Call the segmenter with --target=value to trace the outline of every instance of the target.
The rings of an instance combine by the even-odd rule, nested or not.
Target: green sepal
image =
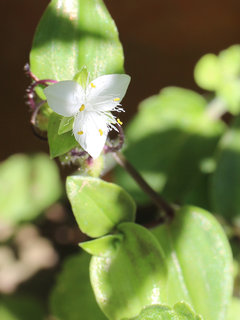
[[[58,135],[59,135],[63,134],[72,130],[74,119],[74,117],[63,117],[60,122],[60,124],[58,130]]]
[[[97,178],[78,176],[68,176],[66,184],[67,194],[71,204],[74,215],[81,231],[92,237],[100,237],[105,235],[112,231],[119,223],[126,221],[134,221],[135,219],[136,204],[128,193],[123,189],[117,185],[109,183]]]
[[[48,139],[50,154],[50,156],[52,159],[61,155],[69,151],[75,147],[79,146],[79,145],[74,136],[71,132],[67,132],[60,135],[58,134],[58,130],[63,117],[53,112],[50,116],[49,120],[48,129]]]
[[[85,89],[87,87],[89,80],[89,74],[86,66],[84,66],[81,70],[81,71],[77,73],[74,77],[74,79],[81,87]]]
[[[118,234],[114,235],[108,235],[101,238],[85,242],[80,243],[79,246],[88,253],[95,256],[106,257],[111,256],[111,253],[116,250],[119,246],[122,240],[123,236],[121,234]]]

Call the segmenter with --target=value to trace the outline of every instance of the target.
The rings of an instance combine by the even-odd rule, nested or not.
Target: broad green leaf
[[[99,237],[108,233],[121,222],[126,221],[134,221],[135,217],[136,205],[128,193],[123,189],[117,185],[109,183],[97,178],[78,176],[71,176],[67,178],[66,187],[68,197],[72,206],[73,212],[81,231],[92,237]]]
[[[217,165],[216,170],[213,175],[211,183],[211,197],[213,209],[217,214],[220,214],[227,218],[232,219],[235,217],[240,216],[240,188],[239,184],[240,174],[240,117],[238,117],[233,124],[226,133],[221,140],[219,144],[217,158]]]
[[[123,51],[118,37],[118,33],[115,24],[105,6],[103,0],[52,0],[46,10],[41,19],[36,31],[30,56],[31,71],[40,79],[71,80],[85,65],[93,79],[104,74],[119,73],[123,73]],[[43,92],[39,93],[43,98]]]
[[[57,157],[67,152],[73,148],[79,146],[79,145],[74,136],[72,132],[69,131],[65,133],[59,135],[58,130],[59,130],[62,119],[64,119],[63,117],[53,112],[50,116],[49,120],[48,129],[48,140],[50,152],[50,157],[53,158]]]
[[[228,109],[231,113],[235,115],[239,113],[240,109],[240,89],[239,91],[240,85],[240,80],[238,79],[234,80],[236,81],[227,81],[222,84],[223,85],[219,87],[217,94],[226,104]]]
[[[162,302],[163,298],[166,294],[165,289],[165,284],[167,273],[161,249],[157,241],[150,231],[139,225],[132,223],[122,223],[116,228],[119,233],[123,235],[122,240],[117,243],[114,251],[111,244],[111,251],[105,247],[101,255],[93,256],[90,266],[90,277],[92,286],[99,306],[109,319],[119,320],[125,318],[130,318],[138,315],[145,306]],[[107,250],[107,254],[103,253]]]
[[[52,292],[50,299],[50,307],[52,315],[56,317],[59,320],[77,320],[81,319],[92,320],[104,320],[106,318],[97,305],[90,283],[89,276],[89,267],[90,255],[83,253],[71,257],[66,260],[64,264],[63,269],[59,275],[57,281],[57,283]]]
[[[221,121],[209,119],[205,109],[207,103],[201,96],[189,90],[171,87],[161,91],[159,95],[154,96],[147,99],[140,104],[139,112],[127,127],[126,133],[127,145],[125,152],[127,158],[157,192],[162,193],[164,197],[174,202],[183,203],[184,200],[193,189],[200,193],[198,183],[203,173],[201,165],[204,160],[212,157],[217,143],[221,134],[224,130],[224,126]],[[149,200],[136,184],[122,169],[118,168],[117,173],[117,181],[128,191],[132,194],[135,200],[140,203],[145,203]]]
[[[189,307],[186,303],[180,302],[176,304],[171,308],[165,305],[156,305],[144,308],[140,315],[136,317],[131,319],[132,320],[202,320],[204,319],[200,316],[195,314],[193,310]]]
[[[58,130],[58,135],[59,135],[63,134],[72,130],[74,119],[74,117],[63,117],[60,122],[60,124]]]
[[[54,162],[50,160],[48,156],[44,154],[38,154],[31,156],[21,154],[17,154],[10,157],[0,165],[0,220],[11,224],[15,224],[25,220],[31,220],[37,217],[44,210],[56,201],[60,196],[62,191],[62,187],[57,166]]]
[[[240,299],[236,298],[233,298],[228,312],[228,316],[227,319],[230,320],[239,320],[240,310]]]
[[[19,296],[1,296],[0,299],[0,319],[5,320],[32,320],[34,314],[34,320],[45,320],[43,307],[34,299],[29,297]]]
[[[163,250],[168,271],[166,303],[171,306],[179,301],[184,301],[190,304],[196,312],[208,320],[225,320],[231,296],[232,290],[232,256],[228,241],[221,227],[214,217],[204,210],[196,207],[187,207],[187,206],[177,211],[176,216],[170,225],[164,225],[156,227],[152,231]]]
[[[195,80],[198,85],[202,88],[208,90],[213,91],[217,89],[219,85],[219,81],[221,76],[221,72],[219,64],[219,60],[217,56],[214,54],[206,54],[199,60],[195,67],[194,74]]]

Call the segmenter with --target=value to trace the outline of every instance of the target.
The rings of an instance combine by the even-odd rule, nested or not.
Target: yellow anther
[[[117,121],[121,126],[123,123],[118,117]]]
[[[83,131],[79,131],[77,132],[79,135],[83,135]]]
[[[118,98],[114,98],[114,100],[115,102],[120,101],[120,98],[116,97]]]
[[[96,88],[96,86],[92,83],[91,82],[91,87],[94,88]]]
[[[104,135],[103,134],[103,132],[100,128],[99,130],[100,136]]]
[[[84,111],[85,107],[85,105],[83,103],[79,109],[80,113],[82,111]]]

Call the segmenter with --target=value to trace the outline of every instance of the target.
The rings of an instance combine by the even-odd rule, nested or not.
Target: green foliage
[[[63,122],[65,118],[53,112],[50,116],[49,120],[48,129],[48,140],[50,153],[50,157],[53,158],[57,157],[67,152],[73,148],[79,146],[78,142],[75,139],[73,135],[70,131],[63,133],[62,130],[62,120]],[[57,133],[59,129],[62,134]],[[61,128],[60,130],[60,126],[61,124]]]
[[[120,187],[114,184],[106,182],[100,179],[90,177],[74,176],[69,176],[66,184],[67,194],[72,206],[73,212],[81,231],[92,237],[99,237],[108,233],[121,222],[126,221],[134,221],[135,217],[136,206],[134,202],[127,192]]]
[[[89,276],[89,264],[90,256],[85,253],[68,258],[65,262],[62,271],[58,276],[57,283],[50,297],[50,303],[51,313],[59,320],[77,320],[81,319],[102,320],[107,319],[97,306],[90,283]]]
[[[200,197],[205,193],[205,187],[201,187],[202,176],[207,175],[202,167],[202,165],[206,159],[211,159],[220,136],[224,131],[224,126],[221,121],[211,119],[206,112],[206,101],[199,95],[189,90],[173,87],[162,90],[159,95],[154,96],[147,99],[140,104],[139,112],[127,127],[126,136],[128,143],[125,152],[127,158],[140,172],[147,181],[157,192],[161,192],[164,197],[174,202],[183,203],[187,197],[192,196],[192,191]],[[132,179],[121,169],[117,169],[117,181],[132,194],[135,200],[139,203],[143,204],[149,200]]]
[[[22,154],[18,154],[10,157],[0,165],[0,220],[13,224],[17,223],[24,220],[32,220],[42,213],[42,211],[55,202],[61,196],[62,187],[58,171],[56,164],[49,159],[47,155],[43,154],[38,154],[31,156],[27,156]]]
[[[72,130],[74,119],[74,117],[63,117],[60,122],[58,130],[58,135],[59,135],[63,134]],[[57,135],[56,138],[54,139],[57,139]],[[54,117],[55,119],[55,116]]]
[[[238,117],[226,133],[222,138],[218,146],[217,163],[216,171],[214,173],[211,182],[211,189],[210,189],[213,208],[214,212],[223,215],[225,218],[232,219],[236,218],[240,216],[240,188],[239,184],[240,174],[240,118]]]
[[[208,320],[225,319],[226,314],[232,291],[232,259],[230,247],[226,237],[221,227],[214,217],[204,210],[194,207],[184,207],[178,211],[172,224],[159,226],[152,230],[153,233],[158,240],[164,252],[165,260],[168,270],[166,303],[172,305],[180,301],[184,301],[190,304],[194,309],[198,313]]]
[[[130,320],[202,320],[204,319],[200,316],[195,314],[193,311],[190,307],[190,306],[185,303],[181,302],[179,302],[173,306],[173,308],[163,305],[154,305],[146,308],[141,312],[139,316],[135,317]]]
[[[237,320],[239,319],[240,311],[240,299],[237,298],[233,298],[232,300],[228,314],[228,318],[226,319],[231,320]]]
[[[85,65],[93,79],[103,74],[118,73],[123,73],[123,54],[122,47],[118,38],[118,33],[114,22],[108,12],[102,0],[70,0],[66,1],[58,0],[52,0],[41,19],[36,31],[30,56],[31,71],[40,79],[71,80]],[[41,97],[44,97],[43,92],[38,91]]]
[[[32,320],[34,314],[34,320],[44,320],[44,313],[43,309],[39,303],[34,299],[21,296],[13,296],[9,297],[7,296],[1,296],[0,299],[0,319],[5,320]]]
[[[240,89],[239,91],[240,83],[239,77],[240,73],[240,45],[234,45],[227,49],[220,52],[218,56],[211,54],[207,54],[202,57],[196,65],[194,73],[195,79],[198,85],[203,88],[211,91],[215,91],[216,94],[225,104],[226,109],[235,114],[239,113],[240,109]]]
[[[123,223],[117,226],[118,232],[124,236],[112,245],[110,245],[111,251],[103,247],[103,253],[99,252],[97,256],[93,256],[90,266],[90,273],[91,283],[98,303],[101,308],[108,318],[118,320],[135,316],[147,305],[155,303],[161,303],[165,294],[164,290],[167,273],[161,249],[151,232],[143,227],[133,223]]]

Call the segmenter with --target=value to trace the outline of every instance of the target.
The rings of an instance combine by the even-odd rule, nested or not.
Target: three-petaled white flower
[[[73,128],[73,133],[80,146],[94,159],[99,156],[104,147],[109,130],[113,129],[118,130],[114,124],[118,123],[121,124],[121,121],[112,115],[111,111],[124,111],[121,107],[120,103],[126,92],[130,81],[130,76],[123,74],[113,74],[111,75],[104,75],[99,77],[92,81],[84,88],[75,81],[69,80],[65,81],[61,81],[51,85],[44,89],[47,101],[52,110],[65,117],[74,117]]]

